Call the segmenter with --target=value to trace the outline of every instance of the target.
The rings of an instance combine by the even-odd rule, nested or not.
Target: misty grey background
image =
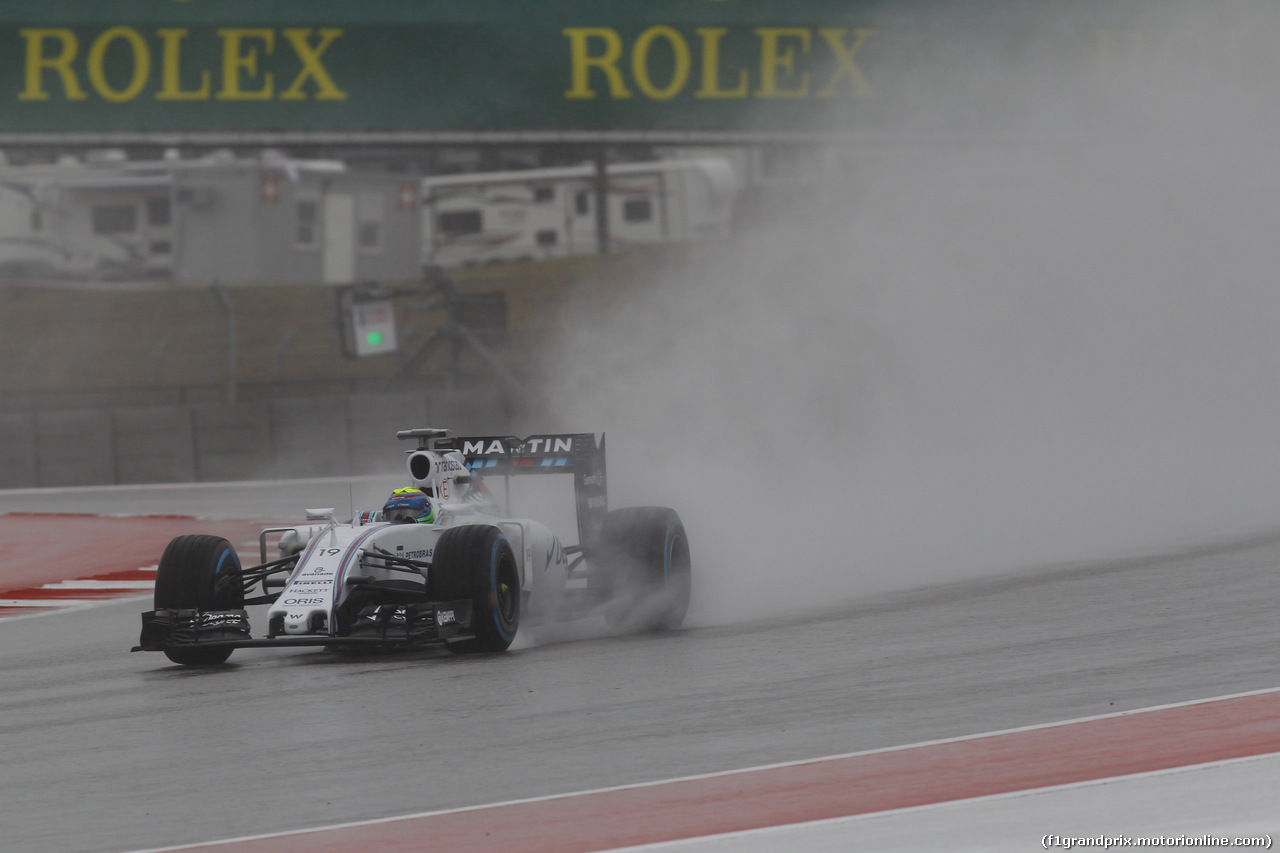
[[[948,83],[922,92],[912,106],[924,114],[971,105],[975,133],[865,140],[845,148],[828,181],[735,241],[656,271],[649,286],[620,294],[608,311],[571,312],[547,361],[546,400],[565,421],[609,431],[611,500],[669,503],[680,510],[691,531],[709,618],[732,620],[825,600],[1060,562],[1134,555],[1275,528],[1280,500],[1280,181],[1274,147],[1275,77],[1259,76],[1244,45],[1280,30],[1273,5],[1175,4],[1129,17],[1120,34],[1148,47],[1146,72],[1105,85],[1096,62],[1042,62],[1032,48],[964,58],[965,37],[957,33]],[[1070,4],[1041,4],[1045,22],[1070,17]]]

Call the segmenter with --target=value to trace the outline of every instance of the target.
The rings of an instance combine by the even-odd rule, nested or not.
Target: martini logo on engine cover
[[[572,437],[550,436],[552,437],[540,437],[528,439],[520,449],[521,453],[534,454],[559,453],[568,453],[572,451]]]
[[[508,448],[501,439],[496,439],[489,440],[463,441],[462,452],[464,456],[502,455],[508,453]]]

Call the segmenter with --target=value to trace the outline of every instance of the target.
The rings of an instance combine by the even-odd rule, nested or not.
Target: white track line
[[[881,819],[894,816],[918,814],[955,807],[959,804],[972,805],[1100,786],[1245,764],[1250,762],[1279,759],[1280,752],[1276,752],[1194,764],[1042,787],[1025,789],[975,797],[956,799],[867,813],[742,830],[604,850],[599,853],[653,853],[684,848],[695,850],[698,844],[732,840],[746,840],[762,836],[781,835],[791,830],[836,826]]]
[[[104,580],[84,579],[82,580],[67,580],[44,584],[39,588],[44,589],[121,590],[146,590],[154,588],[155,584],[153,580]]]
[[[136,594],[126,594],[98,599],[86,600],[59,599],[52,603],[40,603],[25,601],[12,602],[7,600],[0,600],[0,609],[9,608],[30,608],[32,612],[19,615],[0,615],[0,624],[46,617],[88,609],[118,604],[122,602],[142,602],[151,600],[150,590]]]
[[[618,791],[657,787],[675,783],[733,776],[761,771],[913,749],[943,744],[957,743],[1018,733],[1048,729],[1112,718],[1116,718],[1280,692],[1280,686],[1256,690],[1066,720],[948,738],[744,768],[622,785],[463,807],[285,830],[262,834],[213,840],[167,847],[132,851],[128,853],[164,853],[219,845],[288,837],[310,833],[384,824],[451,814],[474,812],[494,808],[543,802]],[[990,796],[1003,796],[1023,794],[1044,789],[1038,788]],[[1189,765],[1150,773],[1174,772],[1200,765]],[[1267,756],[1248,756],[1241,759],[1227,759],[1233,762],[1261,758]],[[1088,780],[1084,783],[1068,783],[1069,785],[1099,783],[1106,780]]]
[[[19,615],[0,615],[0,622],[7,622],[44,616],[114,603],[127,600],[140,600],[146,596],[138,594],[154,591],[155,580],[115,580],[91,578],[65,580],[42,584],[37,589],[54,591],[63,590],[76,590],[120,593],[110,597],[81,599],[75,598],[59,598],[55,599],[27,598],[22,599],[0,598],[0,608],[11,609],[29,609],[36,612]],[[158,565],[137,567],[131,571],[156,572]]]
[[[31,607],[52,608],[69,607],[96,603],[98,599],[0,599],[0,607]]]

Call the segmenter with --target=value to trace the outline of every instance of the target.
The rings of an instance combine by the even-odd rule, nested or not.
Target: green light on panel
[[[367,334],[366,339],[368,346],[375,347],[382,345],[384,337],[382,332],[378,331],[372,331]]]

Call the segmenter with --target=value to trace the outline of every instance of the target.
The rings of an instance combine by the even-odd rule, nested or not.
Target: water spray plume
[[[1263,81],[1220,75],[1206,62],[1194,103],[1141,75],[1083,104],[1062,94],[1096,86],[1096,55],[1076,67],[986,56],[971,70],[955,45],[930,77],[955,81],[906,106],[923,116],[952,109],[972,71],[983,75],[983,104],[1000,103],[988,134],[849,145],[830,160],[807,198],[775,210],[771,224],[742,231],[730,244],[682,254],[615,299],[577,310],[548,369],[547,398],[566,421],[609,430],[611,501],[671,504],[686,518],[698,572],[693,621],[718,622],[823,607],[864,594],[1057,563],[1143,553],[1276,526],[1280,519],[1280,303],[1280,186],[1270,134],[1258,131],[1277,99]],[[1223,40],[1278,31],[1269,8],[1243,5],[1215,36]],[[1129,22],[1152,44],[1179,38],[1188,21],[1173,14]]]

